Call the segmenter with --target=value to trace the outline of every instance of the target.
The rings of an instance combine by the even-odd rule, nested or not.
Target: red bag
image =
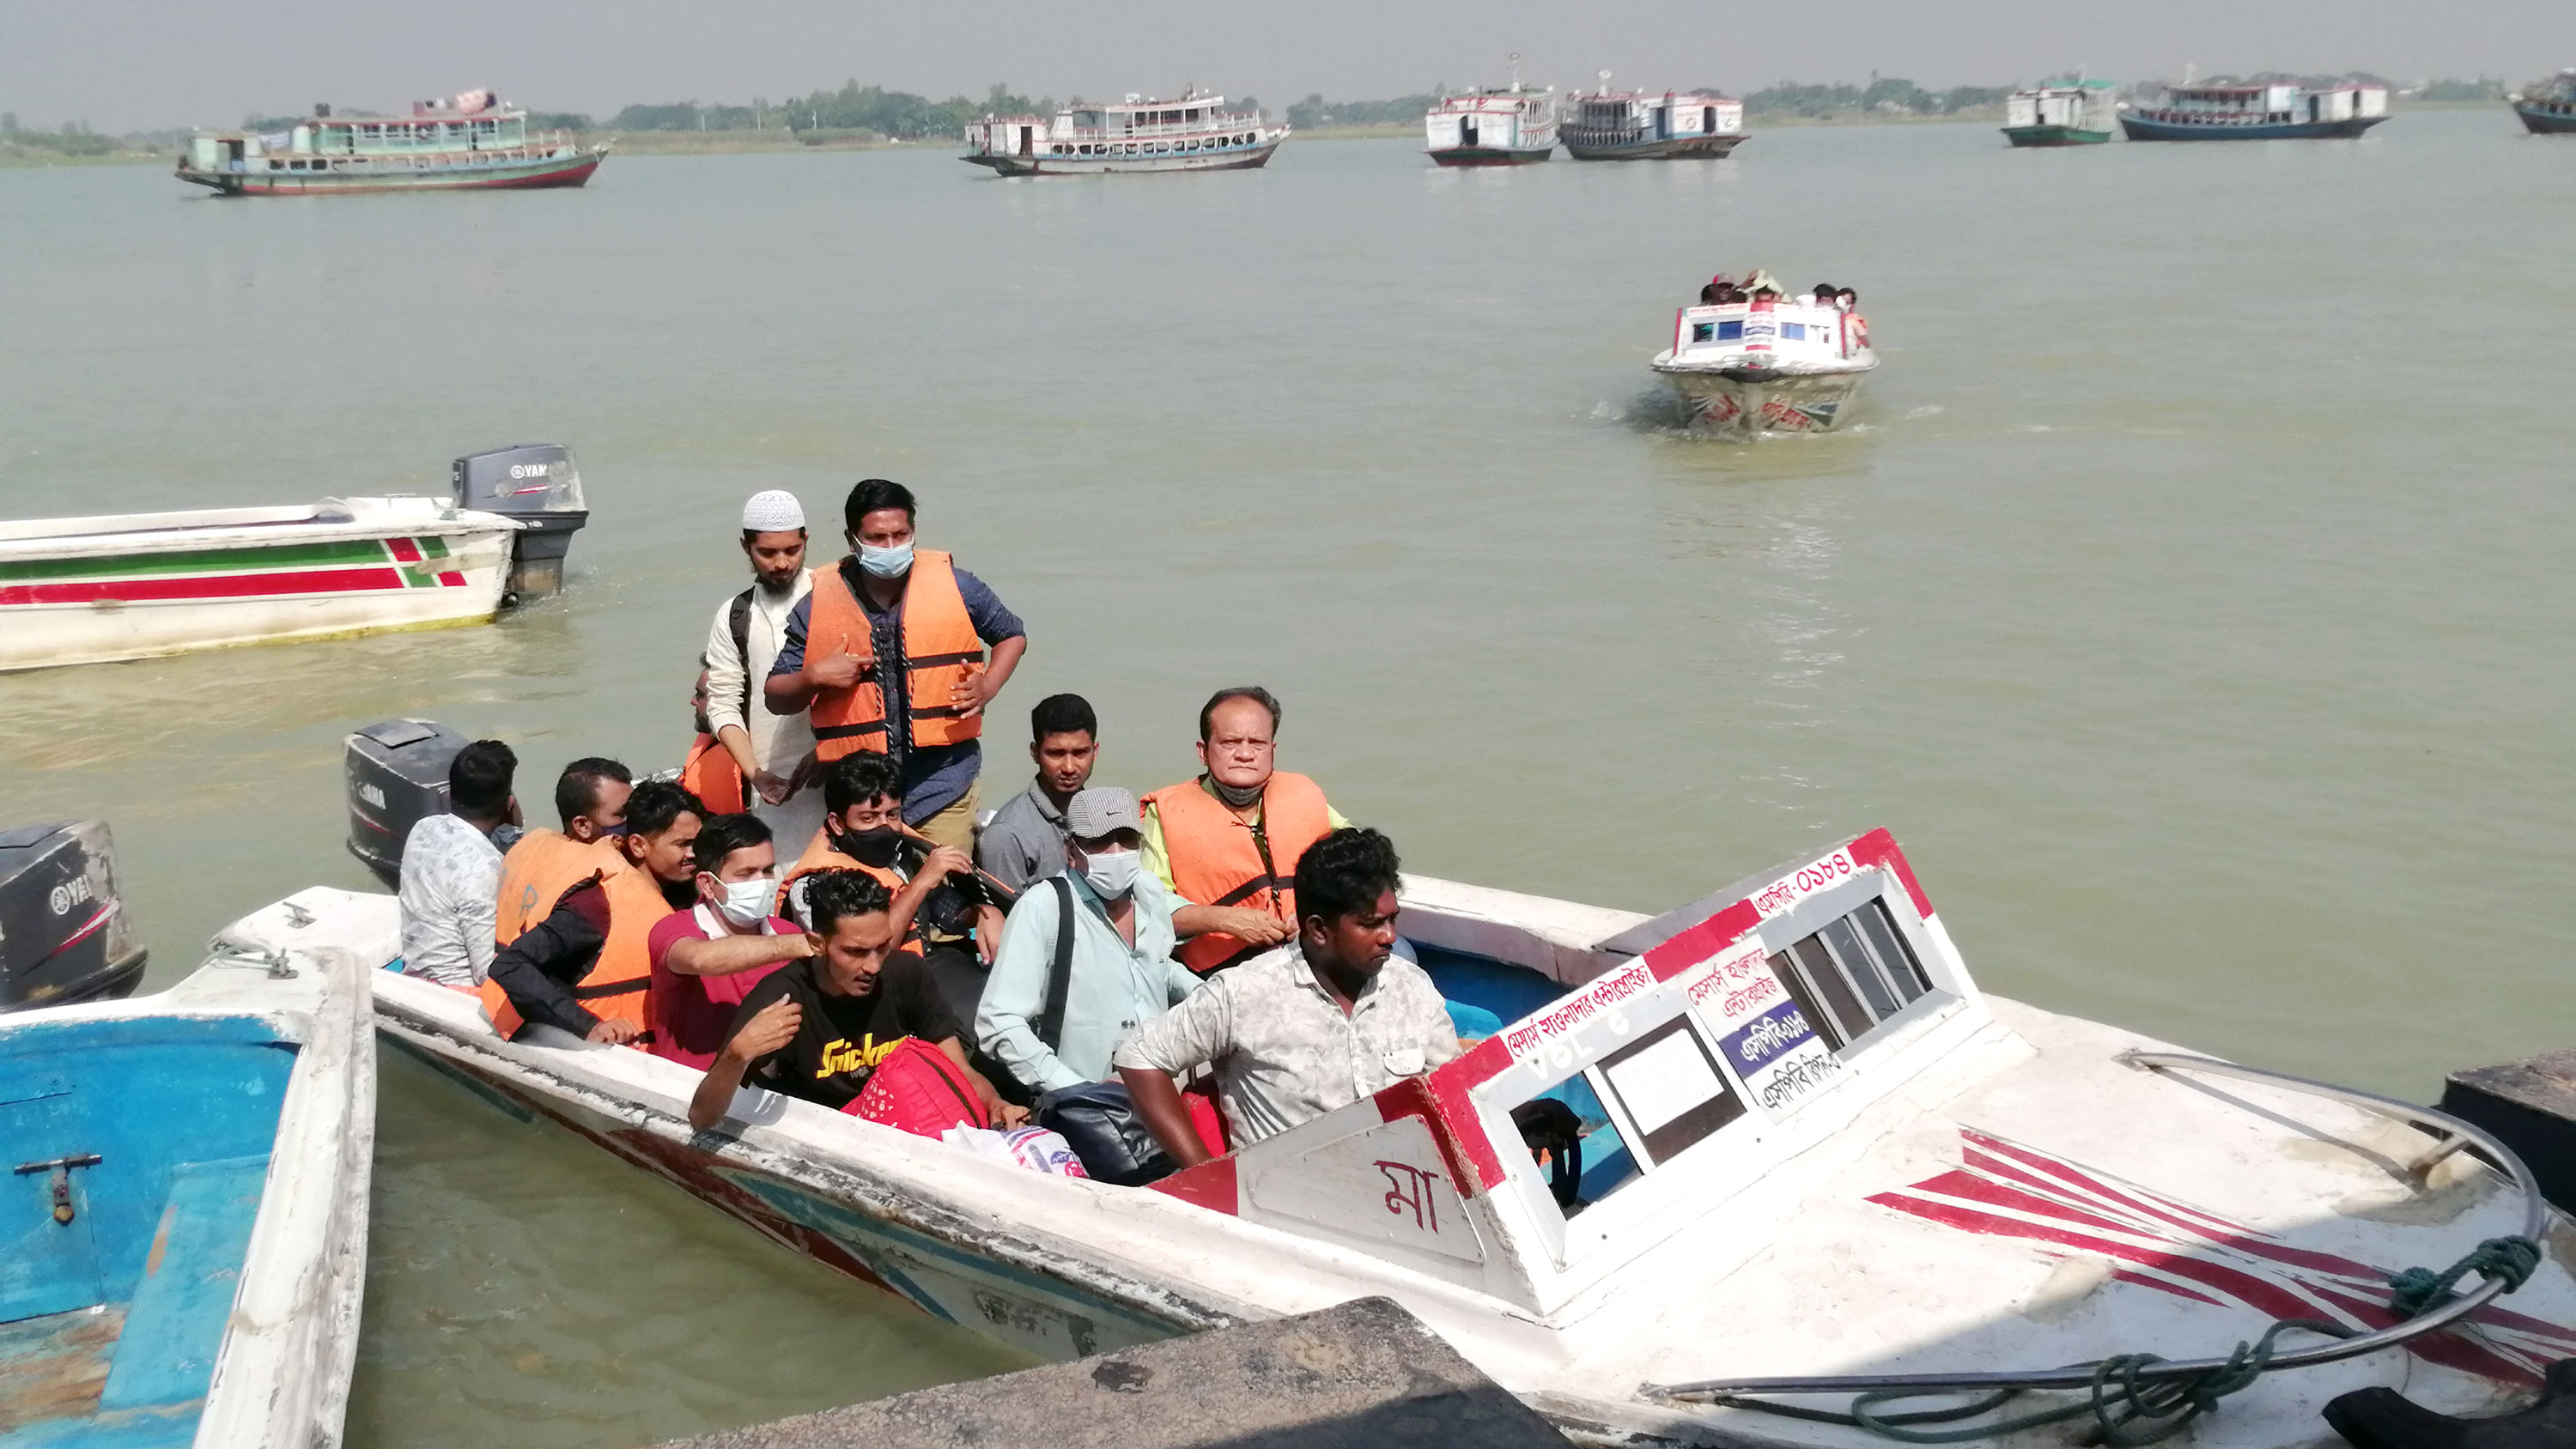
[[[935,1046],[915,1037],[906,1037],[875,1067],[858,1096],[842,1108],[843,1113],[934,1139],[955,1126],[989,1127],[985,1110],[962,1069]]]

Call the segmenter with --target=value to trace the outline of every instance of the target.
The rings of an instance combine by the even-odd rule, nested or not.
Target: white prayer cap
[[[777,532],[801,530],[807,525],[799,500],[793,494],[782,490],[768,490],[753,495],[744,505],[741,527],[748,532]]]

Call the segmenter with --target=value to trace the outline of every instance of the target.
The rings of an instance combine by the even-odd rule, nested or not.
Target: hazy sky
[[[1169,92],[1185,81],[1259,99],[1274,112],[1312,91],[1354,100],[1500,76],[1514,50],[1529,81],[1586,85],[1604,67],[1622,84],[1753,89],[1781,80],[1862,81],[1874,70],[1932,86],[2019,82],[2074,65],[2122,81],[2200,71],[2374,71],[2394,77],[2501,75],[2518,82],[2576,62],[2576,3],[2562,0],[2150,0],[1812,0],[1775,6],[1598,0],[1293,0],[1283,5],[1144,0],[1073,4],[1002,0],[892,5],[866,0],[557,0],[301,3],[290,0],[0,0],[0,106],[31,126],[82,118],[105,130],[237,123],[245,113],[303,111],[316,101],[377,110],[486,83],[529,107],[609,113],[630,102],[772,100],[853,79],[943,97],[1004,81],[1025,94]]]

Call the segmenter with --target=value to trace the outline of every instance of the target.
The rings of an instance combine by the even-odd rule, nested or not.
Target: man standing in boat
[[[752,495],[742,510],[740,545],[750,565],[754,583],[718,606],[704,651],[704,727],[740,771],[745,806],[770,826],[774,838],[798,849],[821,826],[823,807],[813,776],[814,743],[804,714],[753,707],[785,642],[789,615],[812,591],[805,564],[808,537],[804,512],[794,494],[772,489]]]
[[[886,753],[896,762],[906,822],[935,843],[971,852],[978,791],[982,715],[1025,653],[1025,627],[979,579],[956,566],[948,552],[915,549],[916,500],[903,485],[872,477],[857,484],[845,504],[846,537],[853,551],[832,568],[814,571],[810,596],[794,605],[765,687],[767,706],[777,714],[805,713],[823,765],[862,750]]]
[[[1275,735],[1283,712],[1276,698],[1258,685],[1222,689],[1200,710],[1198,751],[1204,773],[1144,797],[1143,863],[1182,900],[1174,925],[1184,940],[1177,957],[1198,975],[1219,971],[1289,940],[1295,931],[1295,877],[1299,860],[1312,843],[1350,823],[1331,807],[1314,780],[1275,768]]]

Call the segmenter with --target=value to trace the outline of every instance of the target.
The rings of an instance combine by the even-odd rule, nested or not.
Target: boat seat
[[[232,1308],[261,1199],[269,1158],[261,1155],[174,1166],[170,1191],[131,1301],[100,1402],[101,1412],[188,1403],[205,1397]]]

